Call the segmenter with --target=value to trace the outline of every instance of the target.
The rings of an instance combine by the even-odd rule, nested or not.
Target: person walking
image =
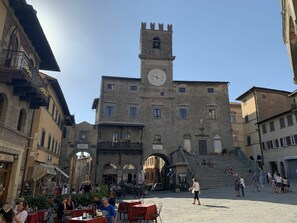
[[[252,189],[253,193],[255,189],[256,188],[258,192],[260,191],[258,185],[257,179],[257,175],[258,174],[254,173],[251,179],[252,183]]]
[[[196,179],[197,178],[193,178],[193,184],[191,188],[189,188],[189,191],[193,190],[192,191],[192,192],[194,195],[194,202],[191,204],[195,205],[196,204],[196,200],[198,201],[198,205],[201,205],[201,203],[199,199],[200,187],[200,185]]]
[[[240,197],[240,188],[239,177],[237,176],[235,176],[235,180],[234,184],[236,193],[236,197]]]
[[[245,185],[244,180],[242,176],[240,176],[240,180],[239,180],[241,191],[243,198],[245,195],[244,191]]]

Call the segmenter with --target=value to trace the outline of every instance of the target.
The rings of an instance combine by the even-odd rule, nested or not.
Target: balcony
[[[37,109],[41,106],[48,106],[48,98],[49,96],[45,82],[43,80],[26,55],[23,51],[13,51],[3,50],[0,60],[0,81],[13,86],[13,95],[18,96],[20,100],[29,102],[32,109]]]
[[[138,142],[134,143],[128,141],[126,142],[99,142],[98,145],[98,149],[97,149],[99,153],[117,153],[121,152],[124,153],[142,153],[143,149],[142,147],[142,143]]]

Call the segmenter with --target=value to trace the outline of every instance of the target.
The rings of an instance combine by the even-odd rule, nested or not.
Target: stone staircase
[[[239,175],[243,177],[246,185],[250,185],[251,181],[252,173],[248,171],[250,167],[246,164],[234,153],[231,155],[202,155],[204,156],[199,155],[195,155],[188,153],[184,151],[184,154],[189,166],[190,173],[197,178],[200,185],[202,189],[211,188],[216,188],[232,186],[234,185],[234,176],[225,174],[225,170],[229,167],[232,167],[234,173]],[[213,168],[207,166],[199,166],[199,163],[204,159],[207,163],[209,159],[215,164]]]

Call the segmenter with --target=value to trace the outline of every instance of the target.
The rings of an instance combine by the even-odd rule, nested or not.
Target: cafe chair
[[[161,217],[160,213],[161,214],[163,204],[161,202],[157,207],[157,213],[150,214],[150,216],[152,219],[153,220],[157,223],[157,218],[159,217],[161,223],[162,223]]]
[[[128,213],[128,205],[127,204],[123,204],[120,211],[120,209],[118,209],[118,211],[120,220],[123,220],[121,218],[123,213],[123,219],[125,222],[126,217],[125,217]]]

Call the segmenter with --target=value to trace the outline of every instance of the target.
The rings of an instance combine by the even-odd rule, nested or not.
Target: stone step
[[[202,188],[216,188],[230,186],[234,185],[235,178],[233,176],[225,174],[226,167],[233,167],[233,172],[240,175],[244,178],[247,185],[250,184],[250,180],[252,175],[248,170],[248,167],[243,163],[241,161],[238,157],[234,155],[229,156],[220,156],[222,155],[214,156],[194,156],[190,154],[185,153],[186,158],[189,164],[190,169],[194,172],[200,183]],[[196,163],[200,163],[203,159],[207,162],[210,158],[213,163],[215,163],[213,168],[206,166],[201,167]]]

